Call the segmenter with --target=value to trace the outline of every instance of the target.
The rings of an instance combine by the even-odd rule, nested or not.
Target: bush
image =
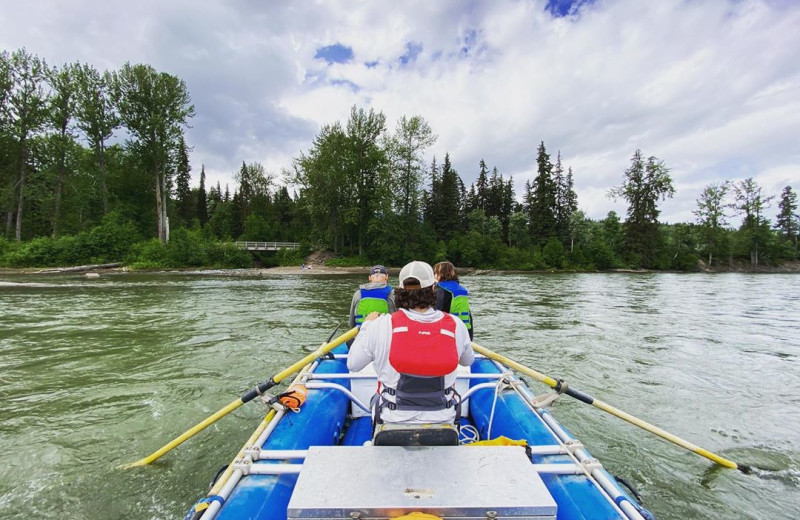
[[[164,268],[168,267],[167,251],[159,239],[153,239],[135,244],[127,260],[131,267],[138,269],[151,269]]]
[[[551,237],[546,243],[542,250],[542,257],[544,261],[549,267],[559,269],[563,267],[565,256],[565,250],[561,241],[557,238]]]
[[[325,266],[338,267],[359,267],[370,266],[372,265],[370,261],[367,257],[363,256],[353,256],[349,257],[345,257],[333,258],[325,261]]]
[[[299,249],[279,249],[276,254],[276,261],[279,266],[295,266],[304,263],[305,254]]]
[[[239,248],[232,242],[218,242],[215,238],[207,239],[200,230],[177,229],[172,235],[170,241],[167,245],[162,244],[157,238],[137,244],[129,258],[131,267],[139,269],[178,268],[194,267],[233,268],[243,268],[252,267],[253,259],[249,252]]]

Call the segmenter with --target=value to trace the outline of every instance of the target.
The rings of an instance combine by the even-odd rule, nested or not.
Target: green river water
[[[279,370],[316,348],[346,316],[352,292],[363,276],[257,276],[220,272],[187,274],[116,274],[89,281],[78,275],[0,275],[0,519],[181,519],[192,503],[207,491],[210,478],[235,455],[265,413],[260,401],[247,404],[149,467],[120,471],[116,466],[145,456]],[[800,517],[800,275],[624,274],[472,275],[461,280],[471,290],[477,342],[554,377],[562,377],[575,387],[725,457],[768,470],[752,475],[725,469],[594,408],[565,397],[555,404],[552,412],[613,473],[634,484],[657,519],[792,519]]]

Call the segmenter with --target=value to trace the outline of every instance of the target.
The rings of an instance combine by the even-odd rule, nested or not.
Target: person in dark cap
[[[382,265],[375,265],[370,268],[369,274],[368,283],[361,285],[358,290],[354,293],[351,304],[349,322],[350,328],[357,326],[361,326],[366,316],[372,312],[385,313],[393,313],[396,309],[392,289],[388,284],[388,275],[386,267]]]

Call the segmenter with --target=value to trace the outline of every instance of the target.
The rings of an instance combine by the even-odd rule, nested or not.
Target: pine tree
[[[430,184],[430,190],[425,192],[423,196],[424,215],[423,217],[425,222],[430,224],[436,230],[436,223],[440,216],[440,205],[439,201],[440,181],[441,177],[435,156],[434,155],[429,172]]]
[[[554,211],[556,204],[556,187],[552,177],[552,166],[543,141],[538,149],[537,161],[538,173],[532,185],[532,198],[530,210],[532,237],[534,244],[543,245],[552,237],[556,236],[556,218]]]
[[[489,184],[487,175],[488,171],[487,167],[483,159],[481,159],[479,165],[479,174],[476,185],[476,205],[474,209],[479,209],[485,212],[489,196]]]
[[[461,181],[457,173],[452,167],[450,160],[449,154],[446,155],[442,166],[438,200],[439,204],[439,214],[438,219],[434,224],[436,230],[439,237],[448,240],[461,229],[462,221],[462,207],[460,197],[460,193],[459,182]]]
[[[797,213],[798,206],[797,201],[797,194],[793,191],[791,186],[786,186],[783,190],[780,197],[779,206],[780,211],[777,218],[775,226],[780,232],[784,239],[788,241],[791,246],[791,255],[792,259],[797,259],[797,250],[798,236],[800,233],[800,217]]]
[[[194,216],[195,205],[192,199],[192,194],[190,186],[190,174],[191,168],[189,164],[188,154],[184,138],[181,136],[179,142],[177,151],[176,192],[176,203],[178,216],[180,220],[184,225],[188,225]]]
[[[625,226],[625,241],[627,250],[631,257],[632,263],[645,268],[653,268],[659,251],[659,224],[658,219],[659,211],[657,205],[659,199],[671,198],[675,192],[669,170],[660,159],[650,156],[645,164],[640,150],[636,150],[631,160],[631,166],[625,171],[623,184],[613,189],[608,193],[613,197],[621,197],[626,199],[629,204]]]
[[[201,227],[204,227],[208,220],[208,210],[207,195],[205,187],[206,174],[205,173],[204,164],[201,167],[200,184],[196,196],[196,214]]]
[[[556,221],[556,231],[558,236],[564,244],[568,244],[569,232],[569,218],[566,201],[566,193],[565,178],[563,169],[560,150],[557,151],[557,158],[553,172],[553,181],[556,188],[556,192],[554,212]]]

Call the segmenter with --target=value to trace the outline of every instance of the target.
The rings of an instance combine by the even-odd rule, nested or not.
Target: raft
[[[383,432],[374,440],[369,404],[378,384],[371,365],[356,374],[347,371],[347,349],[342,346],[305,367],[292,382],[307,387],[306,402],[292,409],[277,401],[231,464],[221,471],[208,494],[193,505],[185,518],[197,520],[290,519],[335,519],[364,520],[398,518],[418,520],[431,519],[591,519],[652,520],[652,516],[617,479],[608,472],[571,433],[554,418],[547,407],[558,398],[557,392],[535,395],[528,384],[498,362],[478,355],[471,367],[461,367],[455,388],[462,397],[460,428],[457,432],[435,426],[399,427]]]

